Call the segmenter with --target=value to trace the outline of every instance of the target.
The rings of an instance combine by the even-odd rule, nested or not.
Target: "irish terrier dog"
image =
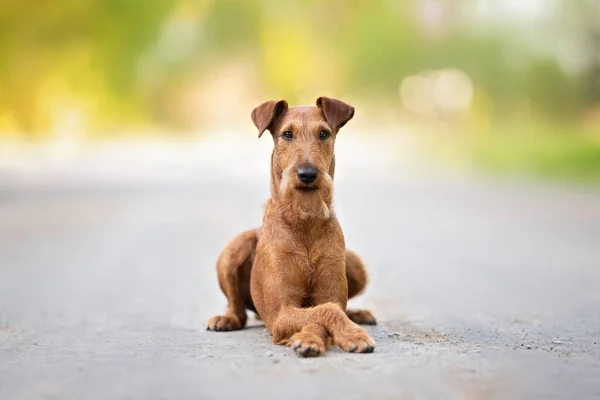
[[[272,197],[267,201],[261,228],[243,232],[229,242],[218,258],[217,267],[219,286],[229,301],[226,314],[209,319],[207,330],[227,331],[244,328],[247,319],[246,308],[258,314],[271,334],[273,343],[289,346],[301,357],[324,355],[328,344],[332,343],[348,352],[371,353],[375,346],[374,341],[359,324],[376,324],[375,319],[369,311],[346,309],[348,299],[362,292],[366,286],[367,276],[363,263],[355,253],[345,248],[345,240],[332,206],[333,182],[335,167],[334,145],[338,132],[354,115],[354,107],[336,99],[320,97],[314,106],[290,106],[283,100],[266,102],[253,109],[251,116],[260,136],[268,129],[272,135],[274,147],[271,158],[270,188]]]

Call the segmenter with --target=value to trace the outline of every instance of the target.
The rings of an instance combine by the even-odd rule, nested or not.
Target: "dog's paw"
[[[216,331],[229,331],[242,329],[244,327],[244,323],[237,317],[232,315],[225,315],[221,316],[216,316],[210,319],[207,325],[207,330]]]
[[[376,325],[376,319],[370,311],[362,309],[347,309],[346,312],[347,316],[354,322],[361,325]]]
[[[339,347],[347,352],[366,353],[373,353],[375,346],[375,342],[367,333],[364,329],[358,327],[356,328],[352,328],[346,331],[338,332],[338,334],[334,336],[334,343]]]
[[[290,346],[295,352],[299,357],[315,357],[320,356],[325,354],[325,344],[322,338],[314,333],[306,332],[299,332],[292,336],[290,340],[291,345]]]

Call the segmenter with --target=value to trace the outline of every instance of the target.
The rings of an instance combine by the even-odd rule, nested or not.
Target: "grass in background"
[[[532,127],[525,127],[500,129],[486,134],[470,133],[439,135],[427,138],[425,147],[444,162],[463,168],[498,175],[525,176],[548,179],[584,182],[600,182],[600,133],[578,128],[566,128]]]

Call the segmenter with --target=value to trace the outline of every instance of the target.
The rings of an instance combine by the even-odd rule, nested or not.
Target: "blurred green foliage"
[[[79,0],[33,1],[0,0],[0,132],[34,137],[44,132],[59,132],[63,126],[85,126],[85,130],[105,131],[139,123],[186,127],[203,120],[189,117],[204,108],[197,98],[212,96],[207,88],[214,83],[213,72],[237,65],[239,78],[228,90],[232,97],[245,95],[238,84],[261,88],[262,93],[305,104],[315,93],[366,98],[374,104],[388,104],[392,111],[402,109],[399,86],[406,77],[433,69],[458,68],[472,80],[475,92],[471,113],[495,126],[518,119],[541,120],[549,124],[579,124],[597,109],[600,98],[600,11],[597,2],[582,0],[554,1],[555,11],[540,22],[525,20],[495,25],[493,16],[484,18],[477,13],[482,0],[417,0],[405,1],[371,0],[293,0],[284,2],[273,0]],[[583,54],[577,68],[567,68],[569,59],[552,48],[558,40],[578,44]]]
[[[474,141],[470,144],[469,157],[474,166],[494,173],[526,175],[549,178],[585,181],[597,181],[600,177],[600,140],[596,137],[587,135],[583,132],[571,132],[565,131],[550,133],[545,130],[541,132],[506,132],[490,136],[484,140]]]
[[[546,179],[597,183],[600,179],[600,138],[595,130],[562,125],[551,127],[545,124],[519,124],[494,130],[485,134],[474,134],[470,132],[454,132],[450,135],[427,136],[423,142],[425,151],[446,166],[475,171],[481,171],[495,175],[524,176]]]
[[[1,0],[0,5],[0,112],[9,113],[16,127],[26,132],[42,130],[48,127],[53,99],[59,96],[92,99],[107,116],[115,109],[123,108],[131,111],[139,107],[135,75],[137,63],[142,52],[154,41],[165,17],[174,3],[169,0],[153,0],[151,6],[143,1],[111,0],[96,1],[90,0],[62,0],[55,2]]]

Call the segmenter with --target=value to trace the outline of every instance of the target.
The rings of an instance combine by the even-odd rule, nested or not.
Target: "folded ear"
[[[319,97],[316,102],[317,106],[322,109],[324,117],[331,127],[337,131],[346,124],[349,120],[353,118],[355,110],[354,107],[339,100],[326,97]]]
[[[258,137],[261,137],[265,130],[269,129],[274,121],[279,117],[284,110],[288,108],[288,103],[284,100],[280,100],[278,101],[269,101],[265,102],[254,108],[251,114],[252,119],[259,132]]]

